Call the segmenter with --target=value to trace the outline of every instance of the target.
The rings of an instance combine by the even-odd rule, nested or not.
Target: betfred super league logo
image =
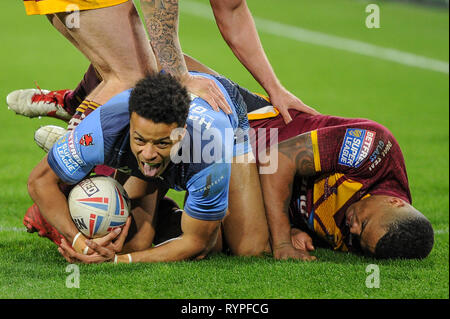
[[[79,142],[81,145],[85,146],[89,146],[93,145],[93,138],[90,133],[88,134],[83,135]]]

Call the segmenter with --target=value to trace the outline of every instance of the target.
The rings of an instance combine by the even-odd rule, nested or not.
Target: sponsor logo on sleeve
[[[79,144],[85,146],[89,146],[94,145],[93,142],[93,136],[92,138],[91,133],[87,134],[84,134],[81,139],[80,138]]]
[[[72,176],[75,172],[79,170],[82,165],[85,165],[85,162],[81,158],[77,149],[74,142],[74,130],[68,134],[67,140],[64,138],[59,140],[56,146],[56,150],[57,154],[65,168],[67,173]]]
[[[338,164],[350,167],[358,168],[367,158],[373,145],[376,136],[376,132],[363,129],[351,128],[346,130],[346,132],[339,156]]]

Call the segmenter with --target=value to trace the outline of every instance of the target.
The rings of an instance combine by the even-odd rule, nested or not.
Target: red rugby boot
[[[65,101],[64,99],[65,95],[72,92],[71,90],[65,90],[53,91],[43,90],[39,89],[31,89],[17,90],[9,93],[6,100],[8,107],[17,113],[31,118],[48,116],[66,121],[70,120],[72,116],[65,107]]]
[[[64,237],[52,226],[45,220],[41,214],[37,205],[33,204],[27,211],[24,217],[23,222],[29,233],[38,232],[39,236],[48,238],[52,241],[59,246],[61,243],[61,241]]]

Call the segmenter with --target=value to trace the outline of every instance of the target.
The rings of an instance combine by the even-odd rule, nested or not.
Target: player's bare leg
[[[146,75],[157,70],[157,64],[143,26],[136,9],[132,1],[128,1],[122,4],[104,8],[88,10],[70,13],[60,13],[48,15],[48,19],[58,31],[91,61],[101,80],[81,104],[71,121],[71,128],[77,125],[79,121],[97,107],[103,104],[115,95],[134,86],[137,81]],[[61,110],[64,106],[64,96],[66,89],[54,94],[50,91],[31,89],[12,92],[7,98],[8,104],[16,113],[25,115],[30,117],[47,115],[67,120],[72,112],[65,113]],[[70,28],[66,22],[75,20],[73,15],[77,15],[79,23]],[[37,105],[37,110],[33,109]]]
[[[128,1],[122,4],[104,8],[68,13],[59,13],[55,14],[57,18],[52,20],[52,24],[76,47],[88,58],[102,80],[81,103],[69,123],[69,129],[73,129],[84,117],[115,95],[134,86],[137,81],[146,75],[157,70],[157,64],[143,26],[136,9],[132,1]],[[76,26],[69,28],[65,22],[75,20],[75,16],[79,22]]]
[[[70,21],[70,15],[79,14],[79,28],[66,28],[67,32],[78,45],[78,49],[90,60],[104,81],[104,86],[97,88],[87,97],[99,104],[103,104],[116,94],[134,86],[135,82],[156,69],[156,60],[150,46],[143,26],[132,0],[119,5],[104,8],[71,13],[57,13],[59,19],[63,24],[68,18]]]
[[[228,246],[234,255],[252,256],[261,254],[264,252],[270,253],[269,234],[268,226],[266,218],[258,172],[256,164],[248,162],[244,163],[236,157],[232,165],[230,184],[229,203],[228,207],[229,211],[223,222],[223,235]]]

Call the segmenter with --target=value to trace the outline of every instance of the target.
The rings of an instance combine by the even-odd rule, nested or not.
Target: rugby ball
[[[90,238],[95,238],[104,236],[114,229],[124,225],[129,214],[130,206],[130,202],[126,193],[121,184],[111,177],[101,176],[86,178],[76,185],[70,192],[68,198],[68,203],[71,216],[73,221],[81,233]]]

